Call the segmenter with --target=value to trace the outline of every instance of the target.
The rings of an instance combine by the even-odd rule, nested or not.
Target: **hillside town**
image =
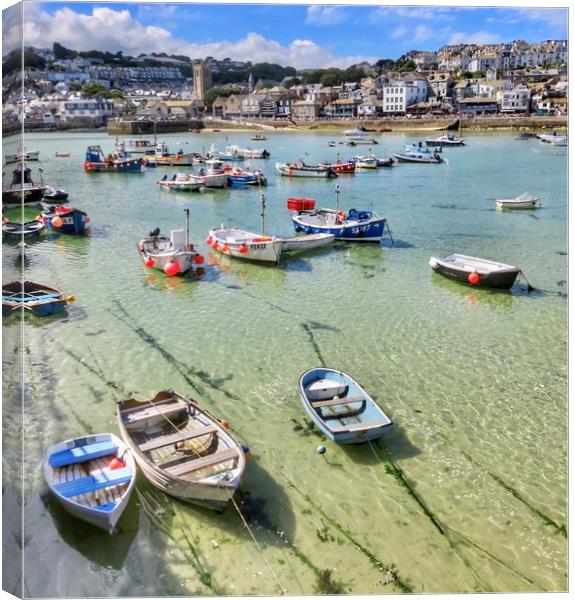
[[[285,121],[291,123],[325,120],[389,118],[394,119],[428,118],[453,115],[472,117],[506,115],[564,116],[568,113],[567,74],[568,45],[566,40],[550,40],[533,44],[517,40],[509,43],[481,45],[475,44],[446,45],[435,51],[410,51],[397,61],[381,60],[374,64],[360,63],[347,70],[330,69],[298,71],[273,65],[279,74],[290,73],[279,80],[255,76],[251,64],[226,58],[222,62],[211,57],[201,60],[163,55],[143,55],[126,63],[125,57],[96,51],[78,54],[55,43],[53,49],[25,48],[25,54],[32,57],[23,74],[18,70],[3,77],[3,120],[5,125],[24,119],[26,123],[48,126],[101,126],[111,119],[154,120],[159,121],[210,118],[240,121],[247,120]],[[25,92],[19,87],[23,75]],[[353,81],[343,77],[351,72]]]

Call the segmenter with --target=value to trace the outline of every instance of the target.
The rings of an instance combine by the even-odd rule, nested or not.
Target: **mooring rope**
[[[280,581],[278,577],[270,563],[256,539],[244,516],[238,506],[233,496],[231,499],[234,506],[250,536],[255,544],[258,550],[265,561],[267,565],[279,587],[281,591],[281,595],[285,595],[287,591],[283,586]]]

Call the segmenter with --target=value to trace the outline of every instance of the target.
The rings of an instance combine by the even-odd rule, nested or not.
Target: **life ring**
[[[340,210],[340,211],[337,212],[336,217],[336,222],[338,225],[342,225],[346,219],[346,215],[345,212]]]

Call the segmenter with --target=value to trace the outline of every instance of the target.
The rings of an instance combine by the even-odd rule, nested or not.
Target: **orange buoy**
[[[229,251],[229,246],[226,244],[225,244],[221,247],[221,251],[224,253],[228,253]]]
[[[56,216],[51,219],[51,225],[55,228],[59,228],[63,226],[63,221],[61,217]]]
[[[231,429],[230,428],[230,423],[226,420],[221,420],[220,422],[223,428],[227,430]]]
[[[249,250],[247,245],[246,244],[242,244],[239,248],[239,252],[242,254],[246,254]]]
[[[110,470],[114,470],[127,467],[126,466],[126,464],[120,459],[116,457],[115,457],[110,461],[109,466]]]

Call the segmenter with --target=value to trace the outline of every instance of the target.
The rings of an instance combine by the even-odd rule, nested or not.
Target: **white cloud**
[[[391,32],[390,37],[393,39],[397,39],[401,38],[405,36],[407,32],[407,28],[402,25],[400,25],[397,27]]]
[[[371,20],[384,20],[390,17],[399,17],[403,19],[437,20],[454,20],[454,15],[455,7],[385,7],[374,10],[371,14]]]
[[[416,43],[422,42],[430,39],[433,35],[433,29],[425,25],[418,25],[415,29],[413,40]]]
[[[373,63],[377,57],[361,56],[340,56],[310,40],[297,39],[285,46],[258,33],[249,33],[241,39],[234,41],[223,40],[206,43],[195,43],[175,37],[166,28],[155,25],[144,25],[132,16],[128,10],[116,10],[105,7],[94,7],[91,14],[80,14],[66,7],[59,9],[52,15],[33,4],[25,3],[24,30],[25,44],[39,47],[49,47],[55,41],[75,50],[101,49],[113,52],[122,51],[128,54],[137,55],[141,53],[162,52],[187,55],[193,58],[213,57],[222,59],[226,57],[253,62],[272,62],[299,68],[344,67],[366,60]],[[9,40],[13,47],[18,45],[17,26],[9,26],[5,19],[4,37],[5,43]]]
[[[450,37],[449,44],[490,44],[502,42],[500,35],[482,31],[478,31],[472,33],[456,32]]]
[[[515,9],[518,14],[529,20],[540,21],[544,22],[546,25],[557,28],[561,30],[566,30],[568,19],[568,10],[565,8],[543,8],[539,9],[521,8],[522,9]]]
[[[340,24],[347,19],[347,15],[341,7],[331,6],[326,6],[315,5],[307,7],[307,15],[305,20],[305,24],[323,26],[331,26]]]

